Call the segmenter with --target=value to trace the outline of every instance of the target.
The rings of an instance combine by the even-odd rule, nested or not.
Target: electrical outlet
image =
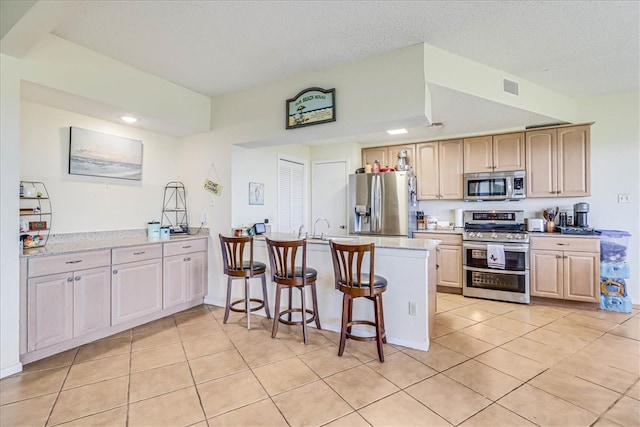
[[[409,304],[409,315],[416,316],[417,314],[417,306],[416,302],[412,301],[410,301]]]
[[[210,201],[209,206],[214,207],[216,204],[216,198],[215,196],[210,199]]]
[[[201,224],[205,224],[206,222],[207,216],[206,212],[202,211],[200,214],[200,220]]]
[[[630,203],[630,194],[618,194],[618,203]]]

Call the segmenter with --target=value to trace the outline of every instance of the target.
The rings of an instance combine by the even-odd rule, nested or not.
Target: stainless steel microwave
[[[518,171],[498,172],[476,173],[468,173],[464,174],[464,198],[468,201],[497,200],[513,200],[524,199],[526,196],[526,189],[525,182],[526,174],[524,170]]]

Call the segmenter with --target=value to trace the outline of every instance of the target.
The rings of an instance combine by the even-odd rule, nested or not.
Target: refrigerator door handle
[[[370,232],[375,232],[376,212],[377,212],[376,199],[376,180],[375,182],[376,177],[374,174],[371,178],[370,193],[371,191],[370,198]]]
[[[381,220],[382,212],[381,214],[382,206],[382,198],[381,179],[380,175],[376,175],[375,178],[376,182],[375,186],[376,200],[376,205],[375,228],[375,232],[380,234],[381,230]]]

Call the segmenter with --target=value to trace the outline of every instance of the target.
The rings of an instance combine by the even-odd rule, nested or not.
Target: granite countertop
[[[570,234],[563,234],[559,232],[528,232],[530,238],[533,237],[554,238],[552,237],[559,238],[578,238],[585,239],[583,238],[590,239],[600,239],[601,236],[597,234],[590,235]]]
[[[308,244],[324,245],[329,246],[329,239],[333,239],[335,243],[348,244],[363,244],[374,243],[377,248],[401,249],[414,250],[425,250],[429,251],[434,250],[441,241],[437,239],[413,239],[405,237],[384,236],[378,237],[347,235],[341,236],[332,236],[324,239],[312,238],[307,239]],[[265,237],[275,240],[298,240],[289,233],[273,233],[257,236],[256,237],[257,240],[264,240]]]
[[[74,233],[60,236],[52,242],[43,247],[29,248],[25,248],[20,256],[25,257],[52,255],[57,255],[85,251],[91,251],[151,244],[158,244],[176,241],[180,241],[197,239],[209,237],[209,229],[203,229],[194,234],[184,235],[173,235],[166,239],[152,239],[146,236],[146,232],[142,234],[128,230],[117,232],[110,231],[106,232]]]

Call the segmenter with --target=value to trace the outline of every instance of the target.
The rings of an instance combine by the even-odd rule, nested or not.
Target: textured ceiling
[[[266,1],[149,1],[77,1],[65,18],[51,31],[56,35],[206,95],[215,95],[247,88],[368,57],[418,43],[424,42],[515,75],[574,98],[580,98],[639,88],[639,2],[635,1]]]
[[[355,61],[419,43],[426,43],[516,76],[578,100],[610,93],[636,91],[640,89],[640,1],[273,1],[109,0],[20,2],[1,0],[3,43],[11,10],[24,3],[44,3],[43,13],[9,43],[18,56],[48,32],[139,69],[208,96],[246,89]],[[434,121],[446,122],[445,128],[418,128],[414,138],[443,137],[550,123],[556,119],[508,107],[430,84]],[[73,110],[90,111],[97,118],[116,117],[112,107],[70,100],[68,95],[55,93],[33,85],[23,87],[23,98]],[[191,130],[148,120],[138,126],[179,137],[190,134]],[[363,143],[387,143],[398,139],[377,133],[368,135],[345,135],[343,139]],[[312,140],[299,142],[313,144]]]

